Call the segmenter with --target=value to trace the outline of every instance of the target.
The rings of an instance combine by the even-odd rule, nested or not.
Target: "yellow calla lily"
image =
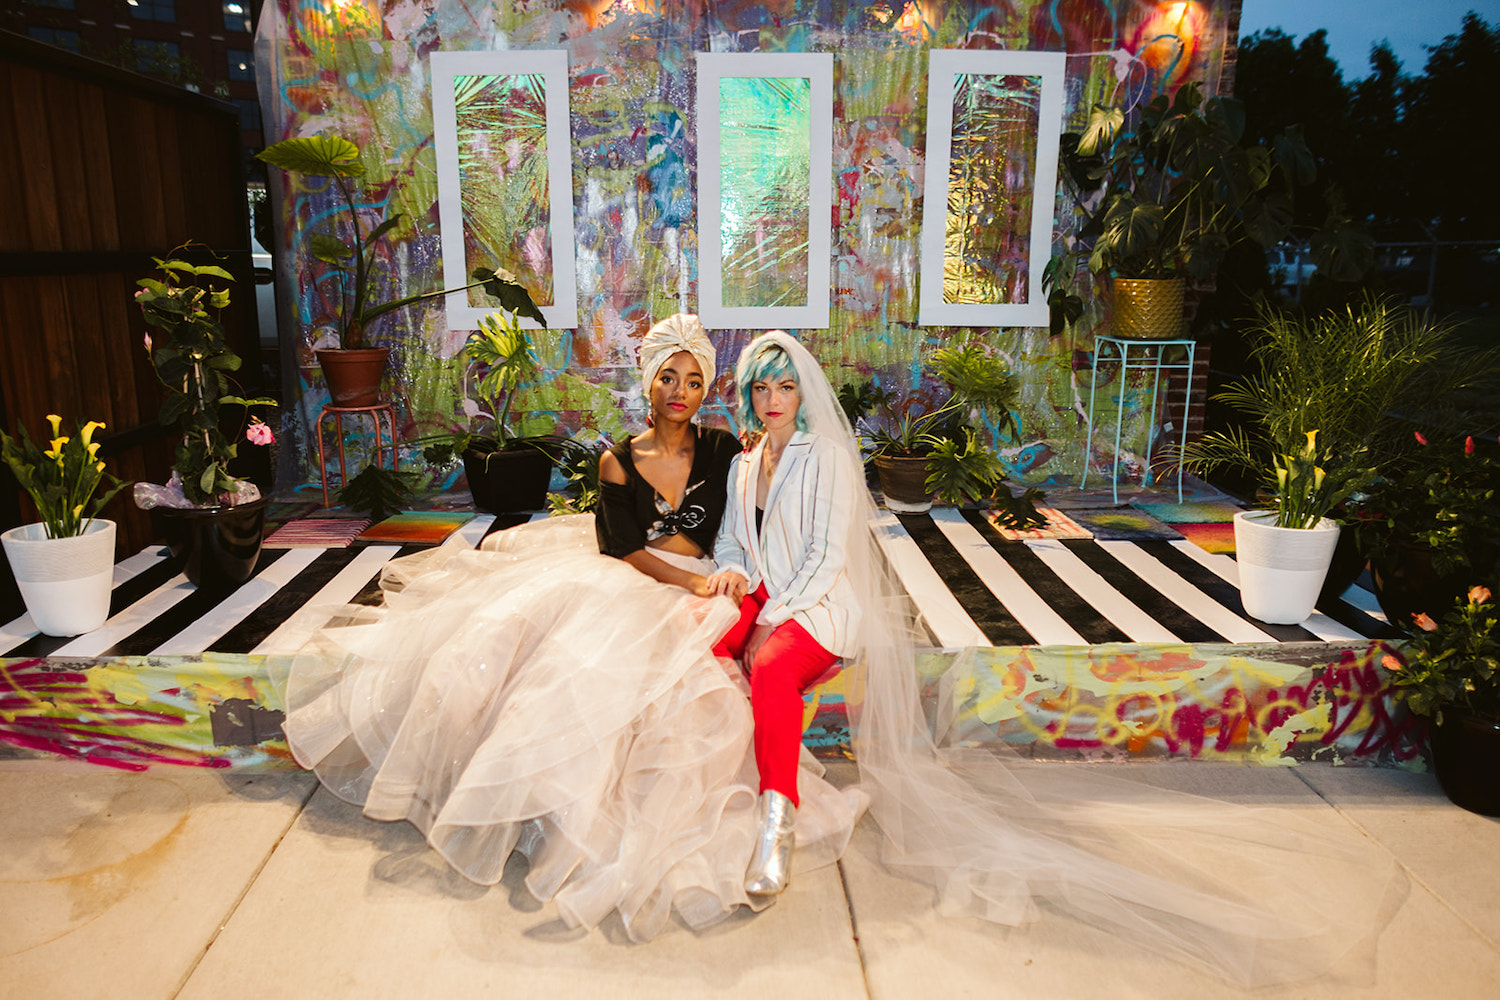
[[[103,422],[91,421],[84,425],[80,433],[81,441],[86,445],[91,445],[93,432],[97,429],[102,429],[106,426]]]
[[[1316,448],[1316,437],[1319,431],[1315,429],[1311,431],[1305,432],[1307,442],[1305,454],[1309,456],[1314,455]]]
[[[61,419],[60,415],[54,414],[49,414],[46,418],[52,426],[52,432],[54,436],[60,435],[60,423]]]

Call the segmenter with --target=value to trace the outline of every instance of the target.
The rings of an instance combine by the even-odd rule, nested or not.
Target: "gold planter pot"
[[[1186,334],[1184,315],[1185,280],[1181,278],[1167,279],[1131,279],[1115,278],[1113,284],[1113,309],[1111,332],[1116,337],[1139,339],[1182,339]]]

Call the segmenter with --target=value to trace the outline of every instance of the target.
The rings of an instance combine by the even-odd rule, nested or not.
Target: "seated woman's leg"
[[[788,620],[774,630],[756,654],[751,669],[751,701],[755,723],[754,748],[760,776],[760,792],[775,791],[787,797],[794,806],[801,804],[797,789],[797,774],[803,728],[803,692],[838,660],[825,649],[798,623]]]
[[[769,598],[763,583],[754,593],[747,594],[740,604],[740,616],[738,620],[713,647],[713,655],[720,658],[741,659],[755,628],[757,617]]]

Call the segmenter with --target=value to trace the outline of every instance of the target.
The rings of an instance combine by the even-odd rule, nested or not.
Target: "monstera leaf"
[[[357,145],[343,137],[319,135],[287,139],[268,147],[257,155],[258,159],[289,172],[320,176],[360,176],[365,172]]]

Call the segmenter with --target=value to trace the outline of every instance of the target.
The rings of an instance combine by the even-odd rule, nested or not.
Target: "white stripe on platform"
[[[71,656],[87,657],[99,655],[196,592],[197,588],[189,582],[184,574],[179,573],[147,595],[108,620],[101,628],[78,637],[55,650],[51,655],[60,657]]]
[[[1172,544],[1239,589],[1238,566],[1234,559],[1226,555],[1207,552],[1188,540],[1172,540]],[[1366,637],[1360,633],[1343,625],[1324,614],[1315,610],[1309,618],[1299,624],[1323,641],[1366,641]]]
[[[116,588],[168,557],[165,547],[151,546],[114,565],[111,587]],[[0,655],[26,642],[40,633],[28,612],[0,628]]]
[[[1182,640],[1119,592],[1057,539],[1027,539],[1024,543],[1053,570],[1061,580],[1092,606],[1097,612],[1126,634],[1131,642],[1157,642],[1176,643]]]
[[[943,508],[931,510],[931,517],[939,529],[999,601],[1031,635],[1037,644],[1087,645],[1083,637],[1040,597],[1030,587],[1019,574],[962,515],[957,509]]]
[[[1279,641],[1252,623],[1210,597],[1131,541],[1102,540],[1097,543],[1125,566],[1179,607],[1231,643],[1263,643]]]
[[[192,624],[151,651],[150,655],[195,655],[203,652],[241,621],[246,618],[328,549],[321,548],[296,548],[290,550],[261,572],[257,574]]]
[[[988,639],[943,582],[918,546],[893,514],[886,512],[870,523],[872,533],[940,646],[951,649],[990,645]]]
[[[468,548],[472,549],[476,548],[495,519],[495,515],[486,513],[478,515],[461,527],[457,532],[464,540]]]
[[[252,655],[278,655],[294,653],[327,621],[331,614],[354,598],[400,550],[398,545],[368,545],[294,614],[250,651]]]
[[[1374,619],[1384,624],[1389,624],[1389,620],[1381,607],[1375,595],[1357,584],[1353,584],[1340,595],[1342,600]]]

